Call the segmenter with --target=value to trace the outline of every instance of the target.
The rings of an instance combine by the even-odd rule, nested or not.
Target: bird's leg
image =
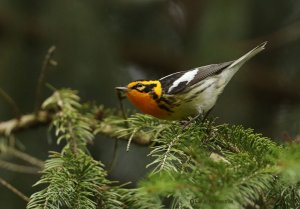
[[[198,114],[189,120],[184,120],[179,122],[183,125],[183,129],[185,129],[193,122],[204,115],[202,114],[204,113],[200,112]]]
[[[202,122],[204,122],[207,118],[211,112],[213,110],[214,106],[205,113],[203,119],[202,117]]]
[[[195,116],[189,120],[187,121],[181,121],[181,125],[182,124],[184,129],[193,122],[200,118],[201,118],[201,122],[204,122],[207,118],[213,109],[213,107],[210,109],[204,114],[203,111],[199,111],[199,113]]]

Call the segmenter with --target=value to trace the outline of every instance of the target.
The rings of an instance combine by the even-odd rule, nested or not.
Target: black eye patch
[[[145,87],[143,91],[144,92],[148,93],[149,92],[153,90],[153,88],[154,88],[158,85],[156,84],[148,84],[150,85],[145,85]]]
[[[158,85],[156,84],[143,84],[139,83],[137,84],[132,88],[135,89],[140,92],[148,93],[154,89],[152,88],[154,88]],[[145,88],[142,88],[143,87]]]

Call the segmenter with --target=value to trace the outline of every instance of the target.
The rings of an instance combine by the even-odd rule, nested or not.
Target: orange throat
[[[127,92],[127,96],[130,101],[141,111],[146,114],[148,114],[161,119],[165,119],[169,114],[170,113],[160,108],[157,103],[152,97],[152,96],[146,93],[142,93],[138,91],[134,90],[130,90],[132,91]]]

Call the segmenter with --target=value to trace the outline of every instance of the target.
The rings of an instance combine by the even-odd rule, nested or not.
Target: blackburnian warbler
[[[192,69],[192,70],[177,72],[164,77],[158,80],[139,80],[131,82],[125,87],[116,87],[117,90],[123,91],[131,102],[144,113],[148,114],[161,119],[170,120],[182,120],[191,117],[197,118],[199,116],[203,116],[210,111],[215,104],[219,96],[232,77],[240,68],[244,63],[263,50],[267,42],[264,42],[236,60],[218,64],[213,64]]]

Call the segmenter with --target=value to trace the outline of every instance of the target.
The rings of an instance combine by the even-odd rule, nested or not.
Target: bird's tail
[[[263,50],[264,50],[267,43],[267,42],[267,41],[260,44],[250,51],[238,59],[233,62],[228,68],[235,68],[239,69],[242,65],[254,56]]]
[[[232,64],[227,67],[221,74],[223,78],[224,84],[222,85],[226,86],[227,84],[231,79],[234,74],[240,69],[243,64],[257,54],[263,50],[264,50],[265,46],[267,43],[268,42],[264,42],[262,43],[247,53],[238,59],[232,62]]]

